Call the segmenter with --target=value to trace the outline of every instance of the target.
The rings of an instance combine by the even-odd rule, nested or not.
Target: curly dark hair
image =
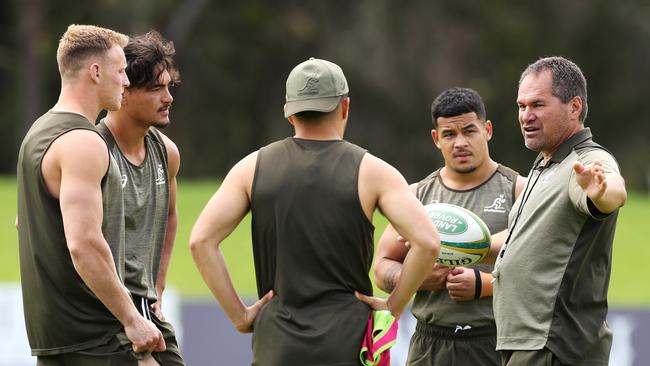
[[[468,113],[475,112],[478,118],[484,121],[486,117],[486,110],[481,97],[475,90],[469,88],[453,87],[442,92],[432,103],[431,110],[432,121],[435,129],[437,126],[437,118],[442,117],[453,117]]]
[[[167,70],[171,78],[171,85],[180,83],[180,75],[176,67],[173,57],[175,54],[174,42],[164,39],[157,31],[153,30],[145,34],[130,38],[128,43],[124,49],[127,62],[126,73],[130,82],[129,88],[151,87],[157,83],[161,73]]]

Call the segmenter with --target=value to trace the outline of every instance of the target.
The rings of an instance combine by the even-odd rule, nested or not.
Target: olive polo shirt
[[[533,166],[525,190],[516,201],[509,215],[510,236],[496,262],[494,289],[494,313],[497,326],[497,350],[523,350],[550,349],[562,363],[573,364],[581,362],[592,365],[607,364],[612,335],[605,321],[608,308],[607,295],[611,269],[612,246],[618,210],[610,214],[600,214],[576,182],[573,163],[579,161],[586,165],[597,159],[601,161],[605,173],[619,173],[617,162],[609,152],[593,142],[589,128],[585,128],[564,142],[548,161],[544,162],[540,153]]]

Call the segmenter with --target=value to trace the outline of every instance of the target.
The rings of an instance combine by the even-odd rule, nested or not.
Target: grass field
[[[650,261],[650,238],[644,232],[650,216],[650,197],[646,195],[631,193],[625,206],[620,213],[614,247],[613,269],[609,295],[610,304],[617,306],[650,306],[650,285],[646,280],[645,261]],[[206,297],[210,295],[192,261],[187,244],[192,226],[203,207],[218,186],[218,181],[196,180],[180,180],[178,190],[179,227],[175,247],[170,266],[168,283],[173,286],[186,298]],[[16,210],[15,177],[0,177],[0,264],[0,282],[19,282],[17,235],[14,225]],[[235,285],[244,296],[251,297],[256,295],[250,236],[250,219],[248,216],[231,236],[221,245]],[[375,237],[379,237],[386,223],[381,215],[376,215],[374,222],[377,229]]]

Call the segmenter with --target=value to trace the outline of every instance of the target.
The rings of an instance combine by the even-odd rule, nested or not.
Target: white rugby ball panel
[[[476,215],[472,212],[459,206],[445,203],[434,203],[424,206],[427,212],[437,229],[441,240],[441,248],[438,260],[438,263],[450,266],[462,266],[478,262],[488,253],[490,245],[491,239],[489,231],[485,223]]]

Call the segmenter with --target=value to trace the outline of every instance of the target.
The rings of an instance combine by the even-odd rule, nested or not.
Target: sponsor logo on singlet
[[[162,164],[157,164],[157,177],[155,182],[157,186],[158,185],[165,184],[165,175],[164,170]]]
[[[127,175],[122,175],[121,178],[121,186],[123,189],[126,185],[128,181],[128,179]]]

